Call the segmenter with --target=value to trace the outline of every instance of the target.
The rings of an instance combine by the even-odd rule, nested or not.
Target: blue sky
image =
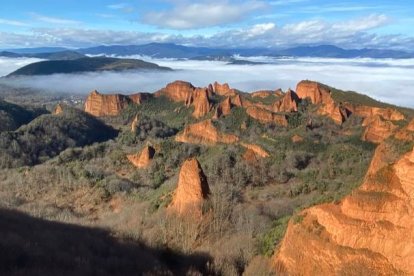
[[[365,47],[403,49],[414,52],[414,0],[377,1],[367,0],[330,1],[324,0],[249,0],[245,1],[235,0],[214,0],[206,1],[170,0],[2,0],[0,6],[0,48],[51,46],[84,47],[106,44],[141,44],[151,42],[170,42],[188,45],[224,47],[276,47],[283,48],[295,45],[333,44],[345,48],[360,48]]]

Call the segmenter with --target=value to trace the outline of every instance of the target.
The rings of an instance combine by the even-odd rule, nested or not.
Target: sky
[[[247,48],[254,47],[264,47],[285,48],[297,45],[311,45],[330,44],[345,48],[374,48],[404,50],[414,52],[414,0],[350,0],[342,1],[320,0],[212,0],[208,1],[184,0],[26,0],[2,0],[0,4],[0,49],[31,47],[58,46],[73,48],[115,44],[124,45],[155,42],[224,48],[237,47]]]

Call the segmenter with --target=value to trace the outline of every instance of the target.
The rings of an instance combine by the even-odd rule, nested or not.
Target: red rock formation
[[[154,94],[157,97],[161,96],[165,96],[171,100],[177,102],[183,102],[187,103],[191,97],[195,88],[191,83],[183,81],[175,81],[175,82],[167,84],[167,86]]]
[[[269,153],[264,150],[264,149],[257,145],[251,144],[249,144],[241,142],[240,145],[246,148],[246,150],[244,154],[243,155],[243,159],[250,163],[254,163],[258,161],[260,159],[269,157]]]
[[[271,90],[260,90],[258,91],[252,92],[251,95],[254,99],[256,97],[263,98],[267,98],[267,97],[275,95],[275,92]]]
[[[250,144],[242,142],[239,144],[249,150],[253,151],[253,153],[261,158],[265,158],[269,157],[269,153],[263,149],[263,148],[259,146],[254,144]]]
[[[57,104],[53,112],[54,115],[57,115],[62,113],[63,112],[63,108],[62,104],[58,103],[60,104]]]
[[[85,104],[85,112],[89,113],[95,116],[115,116],[119,114],[121,110],[128,106],[130,103],[140,104],[146,99],[150,98],[150,94],[146,93],[139,93],[128,96],[119,94],[100,94],[97,90],[91,92],[87,98]]]
[[[414,201],[414,151],[404,155],[396,162],[389,160],[393,164],[388,164],[384,156],[389,155],[381,144],[374,157],[373,162],[363,184],[339,204],[323,204],[308,209],[302,212],[303,221],[296,223],[290,222],[285,236],[278,251],[273,258],[274,263],[278,271],[292,275],[414,275]]]
[[[281,99],[275,102],[272,106],[272,111],[275,112],[297,112],[298,110],[298,105],[299,99],[297,95],[294,91],[290,90],[281,98]]]
[[[302,99],[309,98],[313,104],[321,104],[326,103],[326,100],[331,98],[330,91],[324,86],[316,82],[310,81],[302,81],[297,84],[296,93],[300,99]]]
[[[400,112],[394,109],[389,108],[385,108],[373,107],[362,105],[357,105],[346,103],[344,105],[346,109],[350,111],[352,114],[363,117],[364,118],[371,117],[376,115],[380,116],[386,120],[397,121],[406,119],[405,118],[405,116]]]
[[[137,131],[137,127],[139,122],[139,118],[138,115],[136,115],[133,120],[131,124],[131,132],[134,133]]]
[[[223,116],[226,116],[230,114],[231,112],[232,105],[231,103],[231,99],[228,97],[220,103],[217,107],[214,114],[213,119],[217,119]]]
[[[304,140],[303,137],[300,136],[296,134],[291,137],[291,141],[294,143],[299,143],[303,141]]]
[[[274,123],[278,125],[285,126],[289,125],[288,124],[287,118],[285,115],[277,114],[271,112],[254,106],[251,106],[246,109],[247,114],[251,117],[257,120],[262,123]]]
[[[182,81],[176,81],[169,84],[166,87],[155,93],[155,97],[165,96],[171,100],[177,102],[184,102],[187,107],[193,105],[194,107],[193,117],[200,118],[206,115],[210,111],[212,107],[209,98],[211,96],[208,88],[195,88],[191,83]]]
[[[231,89],[227,83],[221,84],[220,84],[217,82],[215,82],[213,86],[214,90],[214,93],[218,95],[225,96],[233,96],[237,95],[237,93],[235,89]]]
[[[325,103],[319,108],[318,113],[329,117],[336,123],[338,124],[342,124],[349,116],[348,112],[350,112],[340,104],[335,103],[333,99],[329,97],[330,98],[326,98]]]
[[[366,118],[363,122],[363,126],[367,127],[366,128],[362,137],[362,140],[367,141],[369,141],[375,143],[380,143],[384,140],[386,139],[393,134],[393,133],[397,128],[398,127],[391,122],[392,121],[387,121],[382,118],[382,117],[378,115],[374,115],[376,116]]]
[[[252,103],[244,98],[239,94],[231,98],[231,104],[238,107],[242,107],[246,108],[253,105],[252,104]]]
[[[278,89],[274,92],[275,96],[280,97],[284,95],[283,91],[281,90],[283,89],[278,88],[280,89]],[[289,90],[291,90],[290,88]]]
[[[401,129],[395,134],[395,138],[401,140],[410,141],[414,140],[414,118],[407,126]]]
[[[151,98],[152,96],[152,94],[148,93],[136,93],[134,94],[128,95],[128,98],[131,99],[132,102],[139,105],[140,104],[141,104],[145,101]]]
[[[129,155],[127,155],[128,160],[136,167],[139,168],[147,168],[150,164],[150,163],[153,158],[155,153],[155,149],[153,147],[149,146],[145,146],[140,153]]]
[[[334,120],[336,124],[341,124],[348,118],[349,112],[346,108],[339,103],[335,102],[331,95],[331,91],[326,87],[316,82],[308,81],[300,81],[297,86],[297,93],[298,97],[302,99],[309,98],[313,104],[321,104],[321,106],[317,112],[321,115],[327,116]]]
[[[172,202],[168,209],[173,212],[180,215],[189,215],[199,217],[202,215],[202,206],[205,199],[207,199],[210,192],[207,180],[199,163],[195,158],[185,160],[180,170],[178,184],[173,196]]]
[[[95,116],[114,116],[118,115],[121,110],[127,106],[132,101],[128,97],[123,95],[117,94],[105,95],[101,94],[95,90],[87,97],[85,104],[85,111]]]
[[[193,93],[192,98],[193,96],[193,100],[194,112],[191,114],[196,118],[200,118],[208,114],[210,111],[212,107],[209,100],[208,94],[208,90],[206,89],[197,88]]]
[[[213,145],[217,143],[221,143],[230,144],[238,142],[238,137],[234,135],[221,133],[214,127],[211,120],[206,120],[201,122],[186,126],[183,132],[176,136],[175,140],[179,142],[196,144]]]

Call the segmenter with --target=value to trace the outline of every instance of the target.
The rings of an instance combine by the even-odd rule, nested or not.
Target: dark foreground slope
[[[48,75],[62,73],[80,73],[85,72],[108,71],[140,70],[172,70],[169,68],[159,66],[156,64],[134,59],[124,59],[101,57],[95,57],[91,58],[82,58],[74,60],[52,60],[33,63],[23,67],[15,71],[7,76],[38,75]]]
[[[184,273],[191,268],[198,267],[203,268],[209,259],[207,255],[187,255],[150,248],[132,241],[122,241],[111,236],[109,232],[101,229],[84,227],[38,219],[16,211],[0,209],[0,259],[0,275],[141,275],[145,273],[152,275],[168,275]]]
[[[55,156],[68,147],[84,146],[96,142],[101,142],[112,138],[116,135],[116,131],[99,120],[81,111],[69,108],[66,108],[64,112],[58,115],[44,115],[37,118],[28,124],[13,132],[4,132],[0,134],[0,167],[13,167],[25,165],[33,165],[46,160],[51,157]]]
[[[28,123],[38,116],[48,112],[44,109],[40,108],[24,107],[17,105],[1,100],[0,101],[0,132],[6,131],[10,131],[15,130],[22,125]]]

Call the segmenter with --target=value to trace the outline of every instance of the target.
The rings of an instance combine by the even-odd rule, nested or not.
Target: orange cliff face
[[[309,98],[312,103],[315,104],[324,104],[328,101],[327,100],[331,99],[330,91],[328,89],[316,82],[310,81],[302,81],[297,84],[296,93],[300,99],[304,99]]]
[[[86,112],[98,117],[101,116],[114,116],[118,115],[121,111],[123,109],[132,103],[139,104],[146,99],[147,99],[152,95],[145,93],[139,93],[129,96],[118,94],[102,94],[95,90],[96,91],[91,92],[87,98],[85,104],[85,112]]]
[[[383,119],[380,115],[373,115],[375,116],[365,118],[362,125],[366,127],[361,140],[368,141],[375,143],[380,143],[392,135],[393,133],[397,128],[398,127],[391,122],[392,121],[387,121]]]
[[[192,116],[196,118],[200,118],[206,115],[211,111],[212,105],[210,101],[209,97],[211,93],[210,88],[198,88],[194,87],[191,83],[182,81],[175,81],[175,82],[167,84],[167,86],[155,93],[155,97],[164,96],[175,102],[183,102],[187,106],[194,105],[194,111]]]
[[[215,82],[212,86],[214,93],[221,96],[233,96],[237,95],[237,93],[235,89],[231,89],[229,85],[227,83],[221,84],[220,84],[217,82]]]
[[[303,220],[296,223],[290,222],[285,236],[278,251],[273,258],[273,262],[278,271],[292,275],[336,275],[340,274],[357,275],[379,275],[414,274],[414,198],[414,150],[399,157],[396,161],[388,158],[387,148],[381,144],[377,149],[366,177],[362,185],[338,204],[322,204],[302,211]]]
[[[259,97],[257,98],[267,98],[267,97],[275,95],[275,91],[269,90],[260,90],[258,91],[252,92],[251,95],[253,98]]]
[[[204,116],[209,113],[212,107],[210,103],[208,95],[208,91],[207,89],[197,88],[193,93],[193,101],[194,111],[191,115],[196,118],[200,118]]]
[[[414,118],[407,126],[401,129],[395,134],[395,138],[400,140],[411,141],[409,140],[414,140]]]
[[[206,120],[201,122],[189,125],[185,127],[184,131],[176,136],[175,140],[179,142],[196,144],[211,145],[218,143],[232,144],[238,142],[238,137],[234,135],[221,133],[214,127],[211,120]]]
[[[355,105],[347,103],[345,103],[345,108],[349,110],[352,114],[365,118],[374,116],[378,115],[385,119],[386,120],[396,121],[403,120],[406,118],[405,117],[402,113],[397,110],[389,108],[385,108],[373,107],[361,105]]]
[[[181,167],[179,175],[178,185],[174,193],[171,205],[167,207],[169,211],[179,215],[189,215],[197,217],[201,217],[202,213],[202,207],[204,200],[208,198],[210,191],[207,179],[197,159],[193,158],[185,161]]]
[[[217,107],[214,114],[213,118],[216,119],[221,118],[219,117],[230,115],[232,106],[231,99],[228,97],[220,103]]]
[[[162,95],[165,96],[171,100],[177,102],[183,102],[187,103],[191,97],[195,88],[191,83],[183,81],[174,81],[176,82],[168,83],[166,87],[155,93],[155,96],[158,97]]]
[[[138,115],[136,115],[133,120],[131,124],[131,131],[132,133],[136,133],[139,122],[139,118]]]
[[[246,109],[247,114],[254,119],[262,123],[274,123],[281,126],[288,126],[288,123],[286,115],[276,114],[270,111],[254,106],[251,106]]]
[[[314,104],[322,104],[318,111],[319,114],[330,117],[336,124],[341,124],[347,119],[349,115],[349,111],[339,103],[336,103],[332,97],[331,92],[328,88],[316,82],[310,81],[302,81],[298,83],[296,93],[300,99],[304,99],[308,98]]]
[[[58,115],[62,113],[63,113],[63,105],[59,103],[59,105],[58,103],[54,109],[53,113],[54,115]]]
[[[153,147],[149,146],[145,146],[140,153],[129,155],[127,155],[128,160],[136,167],[139,168],[147,168],[150,164],[150,163],[153,158],[155,154],[155,150]]]
[[[272,111],[275,112],[296,112],[298,111],[298,107],[299,97],[294,91],[290,90],[283,96],[283,98],[275,102],[272,107]]]
[[[246,148],[246,150],[244,154],[243,155],[243,159],[248,162],[250,163],[254,163],[258,161],[260,159],[269,157],[269,153],[259,146],[254,144],[249,144],[241,142],[240,145]]]

